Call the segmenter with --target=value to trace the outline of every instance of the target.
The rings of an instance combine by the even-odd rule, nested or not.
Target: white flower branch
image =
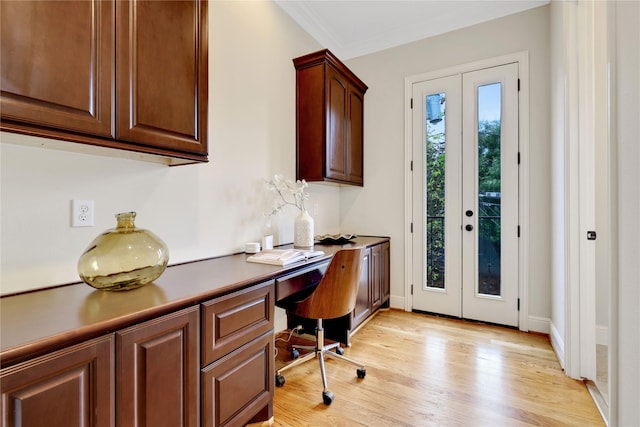
[[[282,210],[287,205],[294,206],[302,212],[306,211],[304,204],[305,200],[309,200],[309,196],[304,190],[309,186],[305,180],[298,180],[294,183],[292,180],[286,179],[282,175],[276,174],[272,180],[265,180],[265,185],[266,189],[278,195],[278,199],[275,203],[271,211],[264,215],[269,218]]]

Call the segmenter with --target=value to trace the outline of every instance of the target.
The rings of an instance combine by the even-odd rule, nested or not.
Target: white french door
[[[412,189],[413,207],[413,309],[511,326],[518,326],[518,91],[518,63],[513,63],[412,84],[413,86],[413,162]]]

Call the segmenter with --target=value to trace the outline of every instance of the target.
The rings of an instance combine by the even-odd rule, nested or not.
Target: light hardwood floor
[[[330,407],[322,404],[322,385],[317,360],[311,361],[285,372],[286,384],[275,391],[273,426],[282,426],[603,426],[603,421],[584,384],[564,375],[546,336],[524,333],[510,329],[393,310],[379,312],[352,337],[352,345],[344,354],[367,364],[366,378],[359,380],[352,365],[329,359],[326,364],[329,387],[336,397]],[[279,351],[275,366],[280,367],[290,355],[284,343],[276,340]]]

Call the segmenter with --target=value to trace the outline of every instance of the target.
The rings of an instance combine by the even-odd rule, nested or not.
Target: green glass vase
[[[165,270],[169,259],[169,252],[167,246],[160,238],[150,231],[135,227],[136,212],[117,213],[117,228],[107,230],[93,240],[81,256],[78,262],[78,272],[82,281],[97,289],[114,291],[134,289],[151,282],[159,277]]]

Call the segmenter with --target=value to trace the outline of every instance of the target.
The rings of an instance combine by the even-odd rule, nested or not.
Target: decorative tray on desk
[[[356,237],[358,237],[354,234],[327,234],[323,235],[318,235],[314,237],[315,243],[332,244],[343,244],[347,243]]]

